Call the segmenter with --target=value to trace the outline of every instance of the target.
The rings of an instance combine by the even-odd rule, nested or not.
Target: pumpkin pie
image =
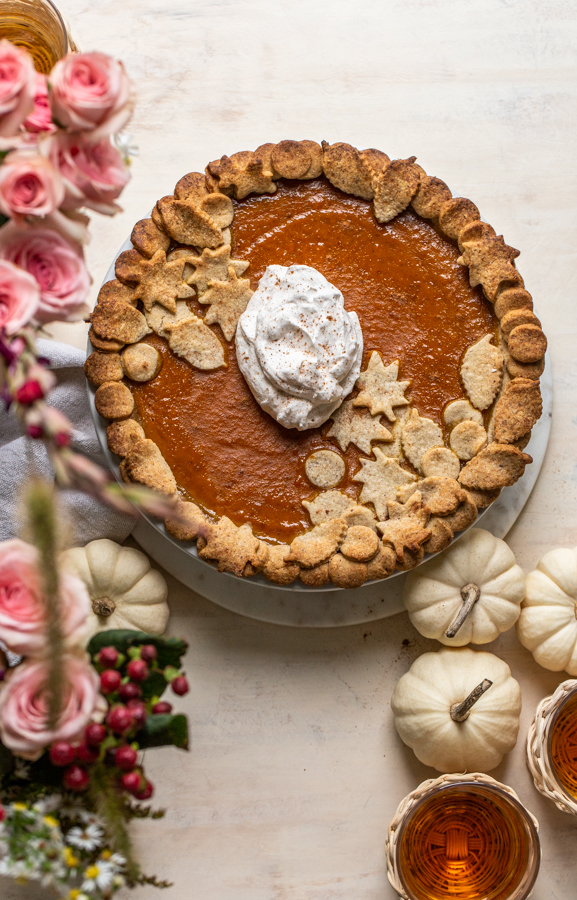
[[[164,524],[175,539],[197,543],[199,556],[238,576],[262,575],[277,584],[335,585],[346,589],[416,566],[426,554],[442,550],[506,487],[519,479],[532,458],[523,451],[542,410],[539,382],[547,343],[515,261],[519,254],[483,220],[473,201],[453,195],[443,180],[426,174],[413,157],[394,161],[378,149],[358,150],[348,144],[286,140],[210,162],[204,173],[189,173],[133,228],[131,249],[119,254],[114,279],[103,286],[90,321],[93,352],[86,361],[86,376],[96,388],[96,409],[107,420],[109,448],[120,457],[122,477],[178,497],[177,514]],[[320,354],[348,354],[346,386],[332,394],[319,425],[314,415],[294,427],[293,412],[302,408],[300,380],[279,416],[247,375],[245,347],[249,316],[268,315],[277,300],[264,289],[310,272],[336,296],[349,330],[343,340],[330,312],[319,326],[326,338]],[[286,383],[318,376],[314,364],[281,371]],[[263,372],[282,361],[273,322]],[[316,316],[319,308],[309,296],[306,315]]]

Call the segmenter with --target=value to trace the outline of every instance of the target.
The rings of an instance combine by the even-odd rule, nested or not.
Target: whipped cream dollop
[[[360,371],[363,348],[363,337],[357,314],[345,310],[342,294],[315,269],[304,265],[281,266],[272,264],[266,270],[256,290],[239,320],[236,332],[236,351],[239,367],[259,405],[283,426],[300,430],[316,427],[326,421],[353,387]]]

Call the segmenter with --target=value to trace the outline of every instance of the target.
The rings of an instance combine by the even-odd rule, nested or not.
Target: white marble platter
[[[244,579],[231,574],[218,572],[215,566],[201,559],[193,542],[187,544],[173,539],[163,524],[141,515],[132,533],[133,537],[148,554],[181,582],[204,597],[234,612],[265,622],[300,627],[328,627],[358,624],[393,615],[403,610],[402,594],[406,573],[397,573],[385,580],[369,582],[356,589],[310,588],[298,581],[288,586],[273,585],[261,576]],[[534,460],[518,483],[506,489],[492,506],[480,512],[475,524],[486,528],[499,537],[505,537],[521,512],[533,489],[545,458],[551,426],[553,395],[553,381],[550,360],[548,356],[541,384],[543,403],[543,415],[533,430],[527,450]],[[106,430],[108,423],[97,412],[94,405],[95,388],[87,382],[88,397],[97,434],[108,463],[118,482],[122,481],[117,458],[108,450]],[[110,265],[103,282],[115,279],[114,264],[119,254],[133,246],[128,238],[123,244]],[[94,348],[88,342],[88,353]]]

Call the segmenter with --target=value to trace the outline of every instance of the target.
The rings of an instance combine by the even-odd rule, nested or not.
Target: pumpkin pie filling
[[[364,336],[363,370],[374,350],[389,364],[398,358],[400,377],[411,382],[406,397],[419,412],[443,426],[442,412],[449,402],[465,397],[458,370],[465,350],[484,335],[496,332],[495,318],[480,289],[470,287],[467,268],[459,264],[460,250],[430,223],[408,209],[386,224],[378,224],[367,201],[343,193],[322,177],[309,181],[280,181],[276,193],[252,196],[235,202],[232,236],[233,256],[250,263],[246,274],[255,290],[267,266],[302,264],[315,268],[344,294],[345,309],[357,312]],[[283,428],[257,405],[237,365],[234,342],[223,342],[227,367],[203,372],[173,354],[164,340],[154,335],[144,339],[162,354],[161,372],[147,383],[129,382],[146,436],[157,444],[183,494],[215,517],[226,515],[236,524],[251,523],[255,535],[287,543],[311,526],[302,502],[317,493],[305,475],[305,460],[317,449],[340,450],[334,439],[327,436],[331,423],[303,432]],[[369,458],[351,443],[343,455],[347,469],[338,489],[356,499],[361,487],[352,477],[359,471],[359,458]],[[194,298],[188,304],[198,316],[206,311]]]

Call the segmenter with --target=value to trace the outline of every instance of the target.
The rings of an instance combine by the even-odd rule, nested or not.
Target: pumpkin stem
[[[102,598],[92,600],[92,611],[98,616],[106,618],[112,615],[116,608],[116,603],[112,600],[106,597]]]
[[[455,703],[451,705],[450,712],[451,719],[456,722],[463,722],[468,718],[471,708],[488,689],[492,686],[493,682],[489,679],[485,679],[460,703]]]
[[[480,597],[481,591],[479,587],[473,583],[469,583],[461,588],[461,596],[463,601],[463,605],[445,633],[447,638],[453,638],[462,626],[473,607]]]

